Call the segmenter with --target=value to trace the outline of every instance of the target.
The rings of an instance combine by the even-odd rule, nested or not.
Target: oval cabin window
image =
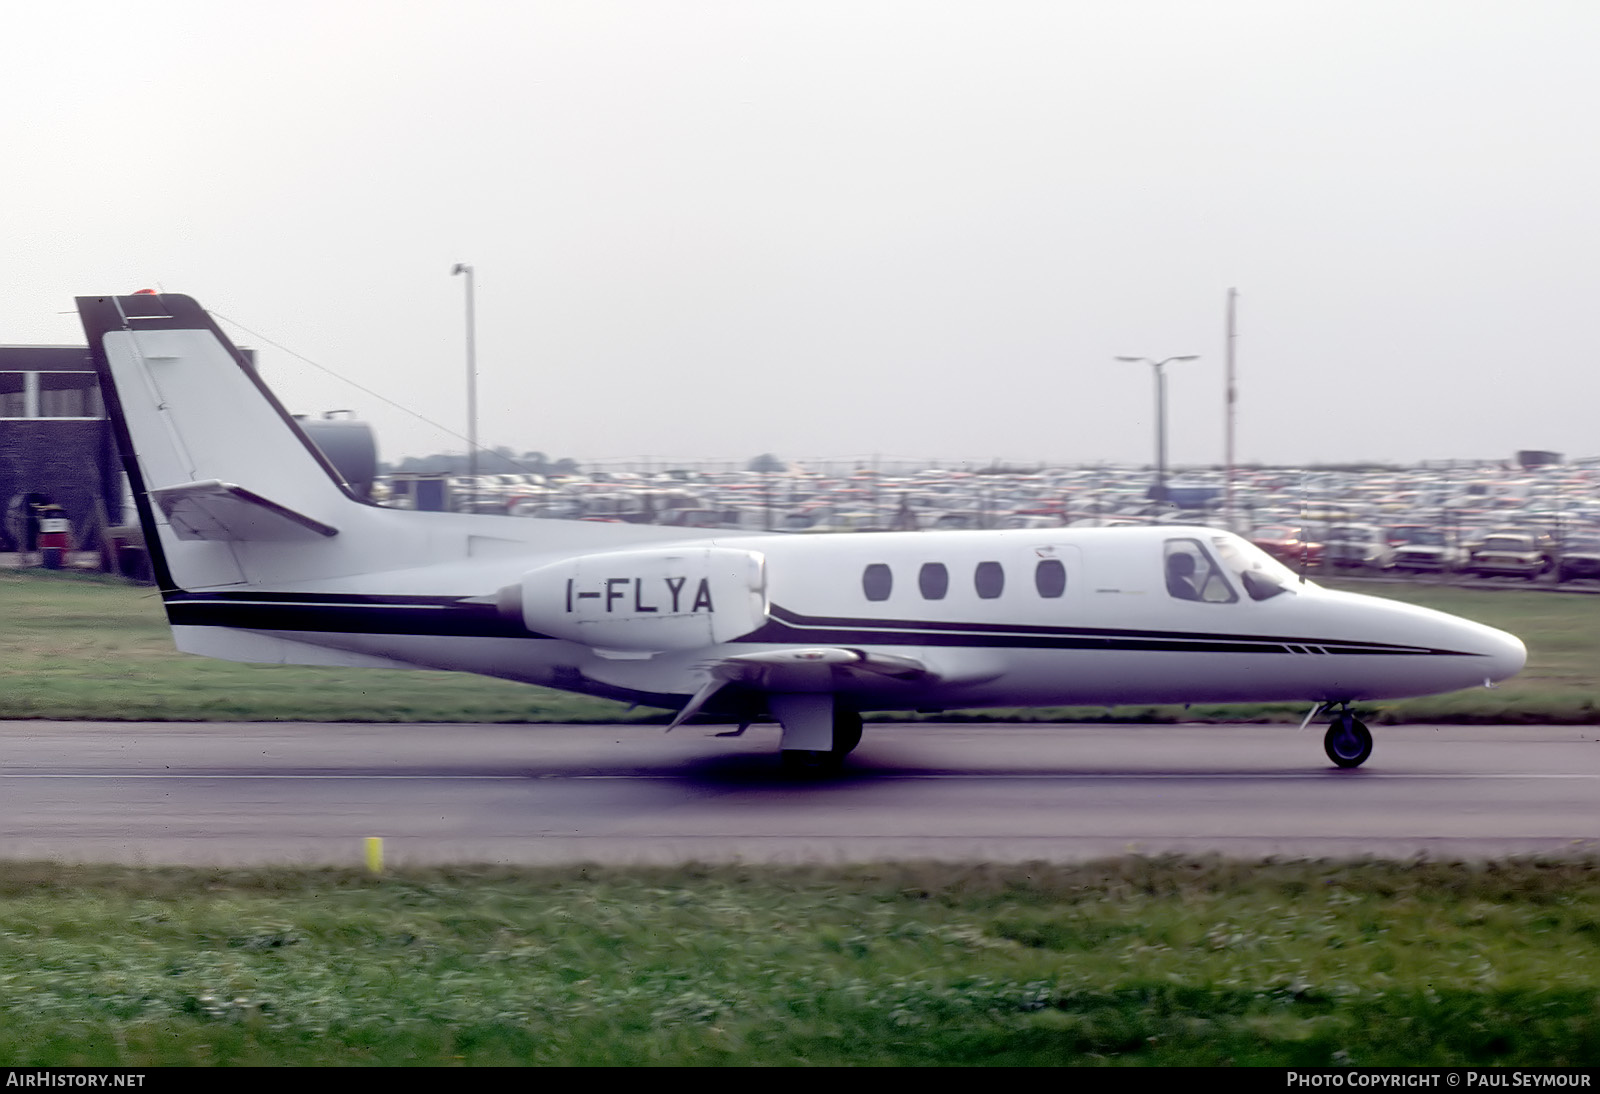
[[[862,582],[864,594],[869,601],[886,601],[891,594],[893,583],[892,573],[888,564],[869,564],[864,571]]]
[[[919,589],[924,599],[939,600],[944,598],[948,592],[949,580],[947,568],[942,563],[926,563],[921,568],[919,574]]]
[[[1004,588],[1004,572],[1000,563],[992,561],[978,563],[974,578],[976,594],[982,599],[994,599],[1001,596]]]

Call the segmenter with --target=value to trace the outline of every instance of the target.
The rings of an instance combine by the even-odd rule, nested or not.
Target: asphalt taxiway
[[[831,777],[798,780],[780,770],[775,727],[754,727],[741,738],[717,738],[716,727],[572,726],[0,722],[0,859],[236,865],[271,863],[361,864],[366,837],[381,837],[389,863],[728,862],[842,862],[905,859],[960,861],[1073,861],[1126,853],[1337,858],[1469,858],[1600,854],[1600,727],[1376,727],[1374,757],[1358,770],[1337,770],[1323,757],[1320,727],[1236,725],[1121,726],[872,724],[844,772]]]

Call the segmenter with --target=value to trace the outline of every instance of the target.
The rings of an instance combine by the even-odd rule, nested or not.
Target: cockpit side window
[[[1222,569],[1200,541],[1192,538],[1166,540],[1164,556],[1165,578],[1168,592],[1173,598],[1211,603],[1231,603],[1238,600],[1238,595],[1224,575]]]

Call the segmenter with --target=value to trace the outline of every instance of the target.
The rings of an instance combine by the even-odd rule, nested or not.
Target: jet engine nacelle
[[[528,630],[602,649],[644,652],[693,650],[736,639],[757,629],[768,619],[764,557],[756,552],[720,547],[685,547],[591,554],[568,559],[526,573],[519,582],[500,591],[501,611],[520,620]]]

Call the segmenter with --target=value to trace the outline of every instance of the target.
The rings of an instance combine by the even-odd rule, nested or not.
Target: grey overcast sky
[[[1225,293],[1239,289],[1239,458],[1266,461],[1507,457],[1519,447],[1599,455],[1600,379],[1600,5],[1590,0],[1204,0],[793,0],[324,0],[2,3],[0,87],[0,343],[81,343],[72,297],[153,287],[195,295],[246,346],[293,411],[353,407],[377,425],[385,458],[463,445],[306,366],[297,354],[464,433],[463,279],[449,275],[457,261],[476,266],[482,442],[573,457],[909,456],[1147,462],[1154,446],[1151,371],[1114,356],[1204,355],[1169,368],[1174,462],[1222,460]]]

